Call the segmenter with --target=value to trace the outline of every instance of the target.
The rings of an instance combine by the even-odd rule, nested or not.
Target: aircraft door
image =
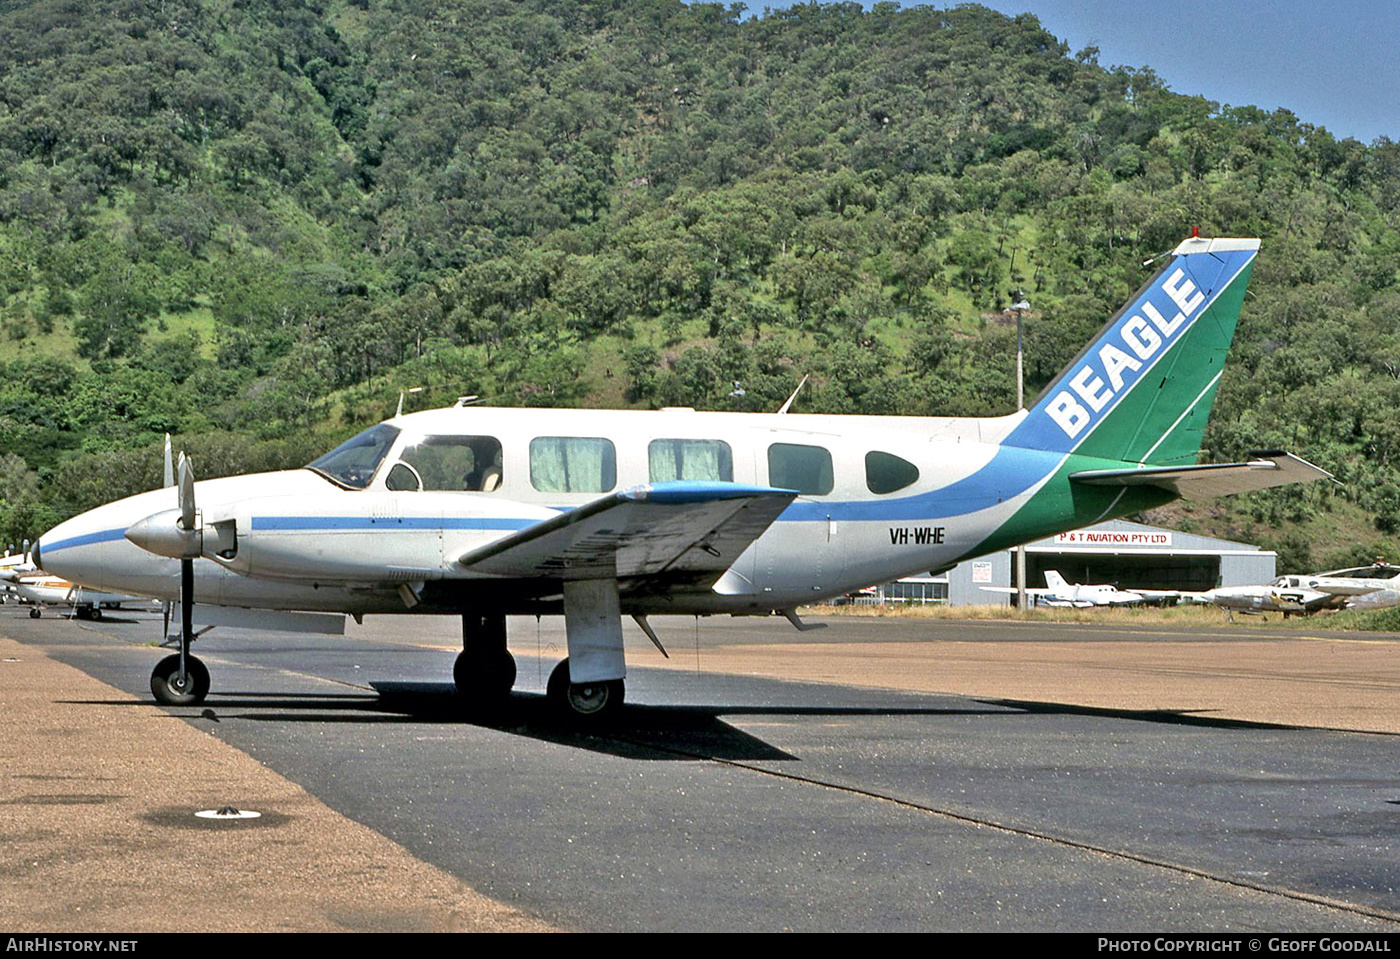
[[[805,442],[774,442],[766,450],[767,483],[776,488],[797,490],[802,494],[756,544],[754,579],[761,594],[772,597],[775,607],[793,605],[842,587],[845,568],[842,525],[831,496],[835,486],[833,458],[829,448]]]

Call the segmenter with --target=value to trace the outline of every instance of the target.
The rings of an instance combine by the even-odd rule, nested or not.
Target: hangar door
[[[1044,574],[1045,570],[1057,570],[1067,582],[1089,584],[1112,584],[1121,589],[1187,590],[1202,591],[1214,588],[1220,581],[1220,559],[1219,555],[1119,554],[1086,552],[1044,553],[1027,552],[1027,587],[1042,587],[1046,585]]]

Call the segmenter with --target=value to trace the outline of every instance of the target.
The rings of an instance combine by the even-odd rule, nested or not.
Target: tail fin
[[[1054,570],[1045,570],[1044,575],[1047,586],[1058,593],[1063,594],[1068,594],[1069,590],[1069,585],[1058,571]]]
[[[1180,243],[1169,260],[1046,389],[1005,442],[1013,446],[1146,464],[1177,465],[1194,464],[1259,245],[1259,239],[1189,239]]]

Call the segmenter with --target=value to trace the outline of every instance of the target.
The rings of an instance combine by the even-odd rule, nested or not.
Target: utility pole
[[[1030,307],[1022,292],[1018,291],[1011,308],[1015,311],[1017,328],[1016,367],[1016,407],[1018,412],[1024,409],[1023,363],[1023,326],[1022,322],[1023,312]],[[1015,547],[1015,574],[1017,582],[1017,596],[1018,608],[1023,611],[1026,607],[1026,569],[1024,544]]]

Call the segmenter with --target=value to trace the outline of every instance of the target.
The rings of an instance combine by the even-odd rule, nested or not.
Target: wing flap
[[[1211,464],[1180,467],[1153,467],[1080,471],[1069,475],[1071,481],[1087,485],[1108,486],[1158,486],[1189,499],[1207,498],[1329,478],[1331,474],[1293,455],[1280,451],[1267,451],[1254,454],[1255,458],[1243,463]]]
[[[459,557],[456,564],[473,572],[509,577],[538,577],[558,580],[623,579],[664,575],[718,578],[797,496],[794,491],[719,482],[679,481],[638,487],[605,496],[581,507],[540,522]]]

